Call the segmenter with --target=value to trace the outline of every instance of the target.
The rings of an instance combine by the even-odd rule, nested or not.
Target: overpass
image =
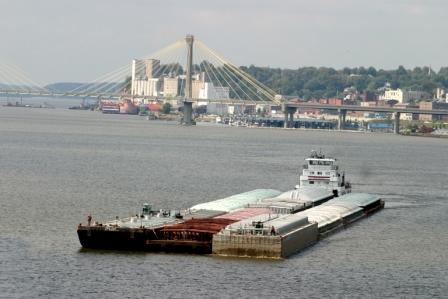
[[[442,115],[448,115],[448,110],[429,110],[413,108],[405,108],[383,107],[368,107],[353,105],[333,105],[313,103],[293,103],[289,102],[283,104],[283,109],[285,113],[285,127],[290,127],[293,120],[293,116],[296,111],[302,109],[308,109],[331,110],[337,111],[339,113],[338,124],[338,129],[344,129],[345,120],[347,111],[356,111],[375,112],[394,113],[394,131],[397,135],[399,133],[400,125],[400,117],[401,113],[419,114]]]

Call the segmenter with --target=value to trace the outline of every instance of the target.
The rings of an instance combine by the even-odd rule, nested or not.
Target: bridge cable
[[[238,93],[227,80],[222,74],[220,76],[227,84],[230,89],[232,89],[235,94],[239,99],[241,102],[241,99]],[[217,79],[216,72],[218,72],[218,69],[213,66],[213,68],[209,66],[209,70],[210,68],[214,74]],[[220,80],[218,79],[216,80],[219,82],[217,82],[221,87],[222,90],[224,90],[224,88]],[[213,70],[214,68],[215,70],[215,71]],[[206,64],[208,64],[207,62]]]
[[[226,68],[226,65],[225,65],[220,62],[217,62],[222,66],[218,66],[217,70],[222,70],[223,73],[227,74],[227,77],[246,95],[247,101],[254,103],[259,102],[254,100],[253,100],[243,88],[236,82],[238,81],[248,89],[247,91],[253,93],[255,96],[257,98],[263,102],[265,101],[259,95],[252,91],[245,81],[240,79],[242,78],[238,78],[230,69]],[[200,44],[199,47],[207,52],[208,52],[207,49],[203,48]],[[216,61],[216,57],[214,57],[214,55],[209,56]]]
[[[260,102],[265,102],[262,97],[251,89],[250,87],[257,89],[251,82],[246,82],[248,81],[243,79],[245,78],[238,77],[232,70],[227,68],[226,65],[228,64],[226,64],[221,61],[218,62],[221,64],[221,68],[228,74],[233,77],[238,81],[245,85],[249,91],[247,92],[251,92],[254,96],[260,100]],[[248,101],[254,102],[258,102],[259,101],[254,101],[241,87],[241,89],[246,95],[248,99]],[[215,59],[217,59],[217,57],[206,48],[204,48],[201,44],[201,47],[205,49],[205,51],[209,52],[211,56]]]
[[[242,71],[231,63],[223,58],[222,56],[216,53],[216,51],[212,50],[205,45],[205,44],[198,40],[197,43],[201,44],[203,46],[222,62],[229,65],[232,69],[246,79],[251,82],[260,89],[261,92],[265,93],[265,95],[269,98],[271,98],[271,101],[278,103],[280,103],[281,102],[275,100],[274,96],[276,92],[259,82],[248,74]]]

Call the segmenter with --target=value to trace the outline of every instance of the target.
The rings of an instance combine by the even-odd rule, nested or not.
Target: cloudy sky
[[[0,0],[0,61],[16,65],[27,72],[35,80],[42,83],[58,81],[88,81],[128,63],[131,59],[141,57],[184,37],[188,33],[192,33],[210,47],[217,50],[235,64],[293,68],[304,66],[326,66],[338,68],[346,66],[371,66],[388,69],[403,65],[409,68],[416,66],[431,66],[436,69],[448,65],[448,1],[442,0],[229,0],[177,0],[38,0]]]

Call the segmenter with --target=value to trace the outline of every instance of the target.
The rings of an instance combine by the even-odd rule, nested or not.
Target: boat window
[[[318,175],[322,175],[322,172],[317,172]]]
[[[309,165],[322,165],[329,166],[333,165],[333,162],[332,161],[328,161],[314,160],[310,160],[308,161]]]
[[[310,181],[309,184],[314,184],[314,181]]]
[[[313,175],[314,173],[314,171],[312,171],[309,173]]]

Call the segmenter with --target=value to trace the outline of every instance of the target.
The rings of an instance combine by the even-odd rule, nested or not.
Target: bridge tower
[[[186,125],[192,125],[192,103],[193,105],[192,96],[192,73],[193,55],[193,51],[194,35],[187,35],[185,39],[187,46],[187,58],[186,73],[185,92],[185,96],[183,110],[183,123]]]

